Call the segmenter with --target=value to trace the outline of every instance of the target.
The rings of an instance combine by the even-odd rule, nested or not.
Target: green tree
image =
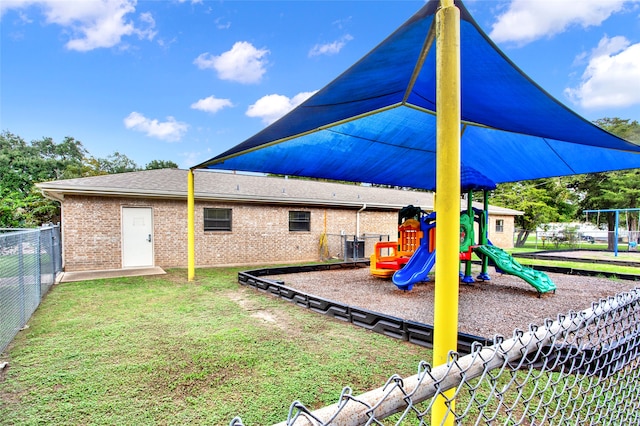
[[[153,160],[145,165],[145,170],[163,169],[168,168],[179,168],[178,164],[170,160]]]
[[[38,226],[44,223],[56,223],[60,221],[60,209],[58,204],[51,200],[44,198],[38,189],[34,187],[25,195],[18,192],[8,192],[2,191],[2,202],[0,205],[0,227],[17,228],[25,228]]]
[[[82,164],[86,151],[80,142],[68,136],[59,144],[55,144],[51,138],[45,138],[28,143],[18,136],[8,132],[2,132],[0,136],[0,177],[3,189],[13,191],[19,191],[25,194],[29,192],[34,183],[49,180],[61,179],[69,177],[76,177],[73,170],[79,168]]]
[[[97,158],[90,155],[81,142],[66,136],[62,142],[56,144],[52,138],[47,137],[27,143],[21,137],[5,130],[0,135],[0,195],[2,199],[0,206],[0,227],[24,227],[35,226],[48,222],[58,222],[60,218],[60,209],[58,203],[44,198],[34,185],[39,182],[135,171],[141,170],[133,160],[117,151],[105,158]],[[147,164],[146,169],[157,168],[178,167],[173,161],[154,160]]]
[[[131,159],[125,155],[115,151],[114,153],[104,158],[90,156],[90,157],[85,158],[81,174],[83,177],[104,175],[137,171],[141,170],[134,160]]]
[[[24,198],[18,191],[9,191],[2,188],[0,191],[0,196],[2,197],[2,201],[0,204],[0,227],[7,228],[18,228],[27,226],[21,215],[20,209],[22,208],[23,198]]]
[[[137,171],[140,170],[139,166],[131,159],[127,157],[127,156],[116,151],[112,154],[104,158],[98,158],[97,161],[100,166],[100,170],[104,171],[108,174],[113,174]]]
[[[637,208],[640,203],[640,169],[623,171],[609,172],[515,183],[500,184],[494,193],[491,203],[523,211],[525,215],[516,217],[516,225],[519,229],[516,246],[523,244],[530,232],[542,224],[555,221],[566,222],[581,218],[581,210],[594,209]],[[598,126],[629,141],[640,142],[640,123],[626,119],[614,118],[602,118],[593,122]],[[614,214],[606,214],[606,218],[609,231],[613,231],[615,226]],[[629,216],[629,227],[633,229],[637,228],[637,216]],[[613,248],[613,239],[609,238],[609,248]]]
[[[583,210],[598,210],[632,208],[638,208],[640,199],[640,168],[631,170],[618,171],[575,176],[569,181],[569,185],[579,196],[579,207]],[[593,121],[595,124],[616,135],[633,142],[640,142],[640,123],[626,119],[622,119],[617,118],[604,118]],[[608,235],[608,246],[612,251],[614,244],[615,217],[613,213],[603,213],[607,223]],[[637,216],[629,216],[629,226],[632,230],[637,228]]]
[[[538,226],[545,223],[566,220],[573,215],[572,199],[573,195],[566,187],[561,179],[543,179],[501,184],[492,192],[491,203],[500,206],[523,211],[522,215],[515,217],[515,225],[518,232],[515,247],[523,246],[531,232],[536,230]]]
[[[612,118],[606,117],[594,121],[595,124],[611,133],[612,133],[626,140],[631,141],[640,142],[640,124],[637,120],[623,119],[616,117]]]
[[[54,221],[59,215],[59,208],[55,202],[45,199],[34,187],[34,183],[71,177],[76,177],[76,170],[80,168],[86,151],[80,142],[70,137],[66,137],[63,142],[57,144],[50,138],[45,138],[27,143],[20,137],[10,132],[7,131],[0,133],[0,194],[3,200],[0,210],[0,227],[20,227],[33,226],[45,222]]]

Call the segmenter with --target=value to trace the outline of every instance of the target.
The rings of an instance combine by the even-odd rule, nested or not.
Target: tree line
[[[162,168],[178,168],[177,164],[171,161],[153,160],[142,168],[124,154],[116,152],[105,158],[97,158],[90,155],[80,141],[68,136],[61,143],[56,143],[50,138],[26,142],[20,137],[7,131],[0,134],[0,175],[2,203],[0,207],[0,227],[24,227],[37,226],[43,223],[59,221],[60,209],[58,203],[44,198],[34,185],[38,182]],[[515,224],[518,231],[516,246],[523,245],[530,233],[535,231],[539,225],[554,222],[584,221],[582,210],[638,208],[640,197],[640,169],[581,175],[499,184],[490,197],[491,204],[522,211],[523,215],[515,217]],[[629,141],[640,143],[640,123],[634,120],[615,118],[602,118],[593,122],[598,126]],[[605,215],[610,232],[614,228],[614,215]],[[630,217],[630,228],[637,228],[637,217]]]
[[[154,160],[142,167],[123,154],[116,152],[105,158],[91,156],[81,142],[71,137],[65,137],[62,142],[57,143],[51,138],[47,137],[27,143],[23,138],[8,131],[3,131],[0,135],[0,195],[2,199],[0,206],[0,228],[18,228],[38,226],[44,223],[56,223],[60,219],[60,204],[45,198],[35,186],[36,183],[48,181],[163,168],[178,168],[177,164],[172,161]]]
[[[640,197],[640,168],[620,171],[588,174],[500,184],[491,196],[491,204],[522,211],[524,214],[515,218],[515,224],[518,231],[516,246],[522,246],[531,232],[535,232],[539,225],[554,222],[584,221],[586,218],[582,212],[588,210],[638,208]],[[640,123],[628,119],[612,118],[603,118],[593,121],[596,125],[631,142],[640,142]],[[608,230],[613,232],[615,225],[614,214],[603,214],[603,220],[606,220]],[[638,227],[637,216],[629,216],[629,228]],[[610,238],[609,244],[611,249],[613,242]]]

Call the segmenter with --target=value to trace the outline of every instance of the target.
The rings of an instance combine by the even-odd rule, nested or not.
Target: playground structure
[[[416,283],[429,281],[429,274],[435,265],[436,255],[435,239],[436,227],[436,212],[429,213],[422,211],[419,207],[407,206],[401,210],[398,216],[398,242],[378,242],[370,258],[370,270],[372,275],[383,278],[392,278],[393,283],[401,290],[410,291]],[[526,281],[540,294],[556,290],[556,286],[545,273],[522,265],[501,248],[494,246],[488,238],[487,226],[488,210],[488,192],[484,191],[485,205],[484,210],[472,207],[473,194],[471,189],[468,193],[468,209],[460,213],[460,241],[459,258],[464,264],[464,273],[460,272],[461,282],[469,284],[477,281],[489,281],[488,267],[493,265],[497,273],[514,275]],[[481,273],[474,279],[472,275],[472,259],[474,253],[481,260]],[[478,223],[478,241],[475,237],[475,223]]]
[[[434,244],[435,238],[429,238],[428,232],[432,229],[421,222],[420,217],[423,212],[420,208],[409,205],[399,211],[398,218],[398,241],[379,242],[375,244],[374,252],[371,256],[370,270],[372,275],[383,278],[391,278],[394,273],[404,267],[409,260],[422,245],[429,245],[431,240]]]

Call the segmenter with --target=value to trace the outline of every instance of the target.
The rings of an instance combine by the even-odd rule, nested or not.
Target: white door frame
[[[154,248],[153,217],[153,209],[149,206],[121,206],[121,256],[123,268],[129,268],[154,267]]]

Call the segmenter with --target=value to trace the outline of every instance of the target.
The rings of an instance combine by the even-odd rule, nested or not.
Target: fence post
[[[23,255],[23,233],[18,233],[18,247],[17,251],[18,257],[18,280],[20,299],[20,324],[25,324],[26,322],[25,313],[26,309],[25,302],[25,280],[24,275],[25,271]]]
[[[51,270],[52,276],[51,280],[52,284],[55,282],[56,274],[57,274],[56,269],[56,265],[55,250],[54,246],[55,242],[55,226],[49,229],[49,233],[50,237],[48,240],[49,240],[49,251],[51,259]]]
[[[42,252],[41,233],[41,229],[38,229],[37,236],[36,241],[37,239],[36,248],[34,251],[34,256],[37,252],[37,260],[35,263],[35,277],[36,283],[35,281],[38,298],[36,306],[38,306],[41,300],[42,296],[42,285],[41,262]]]
[[[56,225],[55,238],[56,243],[54,248],[56,261],[55,268],[55,273],[57,277],[58,272],[62,271],[63,262],[62,253],[61,227],[61,224]]]

